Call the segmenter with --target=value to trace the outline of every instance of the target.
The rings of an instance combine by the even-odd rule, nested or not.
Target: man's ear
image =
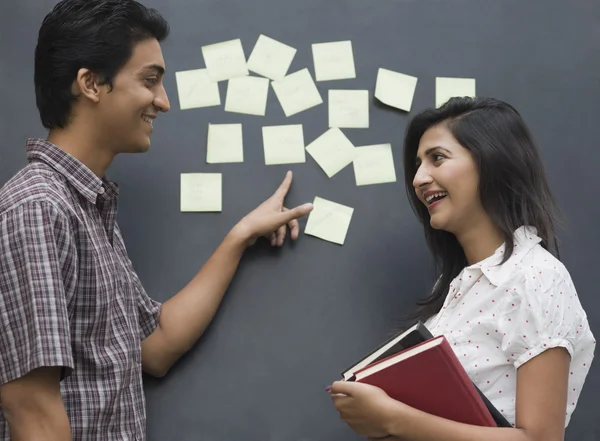
[[[77,96],[81,96],[89,99],[96,104],[100,98],[100,79],[97,74],[85,68],[79,69],[74,85],[74,94]]]

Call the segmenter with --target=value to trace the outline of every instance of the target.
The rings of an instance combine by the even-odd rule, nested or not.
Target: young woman
[[[538,151],[522,118],[514,108],[500,100],[481,98],[454,98],[439,109],[429,109],[416,116],[409,125],[405,136],[404,161],[407,192],[413,209],[424,226],[425,237],[440,270],[440,276],[430,296],[421,301],[416,317],[422,320],[434,335],[445,335],[471,379],[514,427],[510,428],[488,428],[458,423],[425,413],[392,399],[383,390],[362,383],[336,382],[328,390],[341,417],[356,432],[367,437],[416,441],[561,441],[593,359],[595,340],[567,269],[558,259],[555,234],[556,210]]]

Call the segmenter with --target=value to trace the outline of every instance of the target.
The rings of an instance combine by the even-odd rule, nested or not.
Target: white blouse
[[[521,227],[515,233],[515,247],[512,255],[503,265],[499,265],[504,254],[504,244],[493,255],[480,262],[465,268],[451,283],[447,297],[441,311],[427,320],[425,324],[434,336],[444,334],[471,379],[514,427],[515,422],[516,378],[517,368],[549,348],[565,347],[571,356],[566,422],[567,426],[574,410],[594,355],[595,340],[569,274],[563,264],[542,247],[535,227]]]

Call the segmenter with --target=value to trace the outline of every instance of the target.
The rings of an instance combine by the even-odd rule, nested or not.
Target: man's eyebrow
[[[163,66],[156,64],[150,64],[152,65],[148,65],[143,68],[142,71],[155,71],[159,76],[163,76],[165,72],[165,68]]]

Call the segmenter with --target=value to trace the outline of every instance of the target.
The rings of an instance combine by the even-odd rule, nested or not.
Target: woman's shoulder
[[[545,291],[561,283],[566,283],[571,286],[573,285],[570,273],[564,264],[555,256],[539,244],[537,244],[530,249],[520,260],[513,263],[509,260],[504,264],[512,266],[509,277],[505,281],[506,284],[515,283],[524,284],[529,286],[534,285]]]

